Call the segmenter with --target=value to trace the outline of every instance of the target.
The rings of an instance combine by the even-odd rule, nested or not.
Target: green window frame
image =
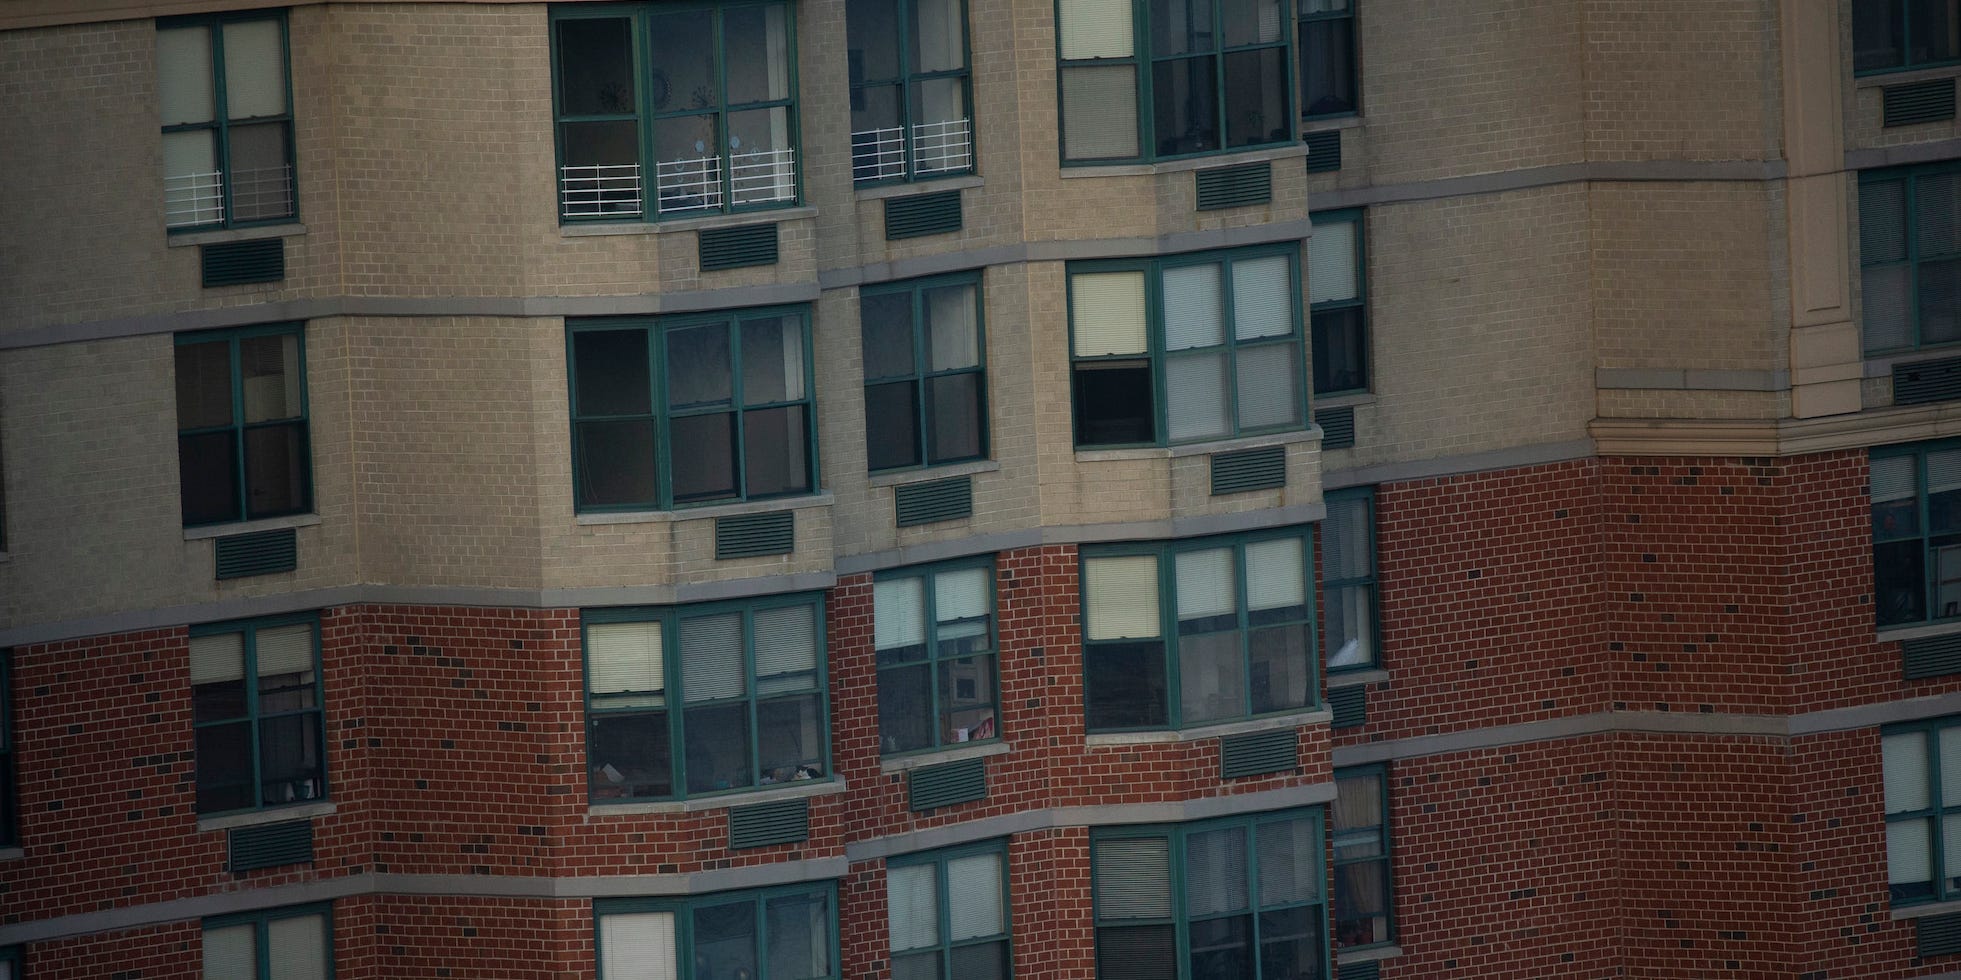
[[[1308,392],[1303,383],[1299,243],[1290,243],[1147,259],[1074,262],[1067,264],[1075,438],[1077,449],[1174,445],[1301,429],[1306,425]]]
[[[1961,440],[1871,450],[1868,488],[1871,507],[1876,625],[1883,628],[1961,619]]]
[[[319,903],[208,918],[202,921],[202,976],[210,980],[283,980],[302,977],[330,980],[334,975],[332,904]]]
[[[814,407],[809,306],[789,306],[629,320],[611,319],[570,322],[567,335],[576,500],[578,512],[664,510],[699,505],[806,495],[818,490],[817,423]]]
[[[678,898],[597,899],[593,902],[597,978],[661,976],[682,980],[720,980],[731,977],[750,977],[756,980],[841,980],[836,884],[830,881]]]
[[[1961,15],[1952,0],[1851,0],[1855,75],[1879,74],[1961,63]]]
[[[1318,807],[1178,825],[1092,828],[1090,841],[1097,974],[1155,980],[1197,980],[1208,977],[1236,977],[1253,980],[1332,975],[1323,929],[1325,920],[1323,811]]]
[[[1354,116],[1358,114],[1359,79],[1357,52],[1356,0],[1300,0],[1297,42],[1301,66],[1299,95],[1302,119],[1313,120]]]
[[[551,10],[554,107],[561,222],[659,220],[792,207],[799,203],[802,164],[798,115],[794,5],[783,0],[756,2],[559,6]]]
[[[1366,275],[1366,221],[1362,208],[1312,213],[1313,233],[1308,244],[1308,286],[1311,322],[1311,348],[1313,363],[1313,395],[1319,397],[1367,392],[1372,386],[1372,340],[1369,322]]]
[[[874,642],[878,687],[880,747],[885,756],[932,750],[959,743],[996,741],[1001,737],[995,578],[992,557],[880,573],[874,580]]]
[[[1292,10],[1291,0],[1252,0],[1251,9],[1174,0],[1056,0],[1059,150],[1064,166],[1192,158],[1295,142]]]
[[[1379,765],[1334,770],[1337,795],[1331,811],[1334,876],[1332,915],[1336,945],[1342,949],[1388,944],[1394,938],[1393,891],[1387,767]]]
[[[312,512],[313,506],[304,331],[298,323],[176,334],[174,355],[181,510],[185,527],[230,523]]]
[[[853,181],[861,186],[922,180],[973,172],[975,159],[967,5],[964,0],[849,0],[846,5]]]
[[[888,939],[893,980],[936,980],[948,977],[964,980],[1010,980],[1012,969],[1008,849],[1005,841],[998,841],[889,859],[886,864]]]
[[[18,822],[16,753],[13,732],[11,650],[0,650],[0,848],[19,846]]]
[[[1961,160],[1937,164],[1861,172],[1859,182],[1859,233],[1861,288],[1861,334],[1867,355],[1961,344],[1961,225],[1951,217],[1961,210]]]
[[[1961,867],[1950,867],[1950,847],[1943,844],[1961,835],[1961,767],[1943,763],[1961,752],[1961,718],[1949,717],[1882,728],[1882,756],[1890,902],[1895,907],[1961,899]]]
[[[859,295],[868,469],[874,472],[925,467],[985,458],[989,451],[988,411],[983,298],[979,272],[864,288]]]
[[[298,217],[288,27],[284,11],[260,12],[169,18],[157,20],[158,102],[162,136],[164,220],[169,232],[255,226],[290,221]]]
[[[1321,525],[1321,596],[1324,624],[1323,654],[1329,673],[1375,668],[1379,660],[1378,597],[1376,582],[1375,493],[1372,487],[1357,487],[1324,493],[1327,515]]]
[[[1304,526],[1273,531],[1163,543],[1083,546],[1080,555],[1086,726],[1090,733],[1188,728],[1305,710],[1318,704],[1320,686],[1316,669],[1311,540]]]
[[[197,804],[200,815],[269,809],[326,799],[328,790],[321,677],[320,620],[314,612],[197,626],[189,630],[191,688],[197,761]]]
[[[820,592],[752,600],[673,607],[586,610],[582,616],[586,701],[589,798],[594,805],[656,799],[685,799],[739,792],[830,776],[825,601]]]

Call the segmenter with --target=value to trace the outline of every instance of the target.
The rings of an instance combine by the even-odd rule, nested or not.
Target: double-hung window
[[[553,10],[553,42],[560,177],[560,212],[563,220],[665,218],[790,206],[798,201],[798,148],[793,6],[780,0],[759,3],[657,4],[638,7],[567,6]]]
[[[1300,104],[1303,118],[1313,119],[1352,115],[1357,112],[1356,29],[1354,0],[1299,0],[1298,41],[1301,63]]]
[[[190,668],[195,725],[197,806],[202,815],[285,805],[324,798],[326,790],[317,616],[306,614],[235,623],[196,626],[190,630]]]
[[[1298,247],[1289,245],[1145,260],[1071,263],[1068,271],[1076,446],[1089,447],[1185,443],[1301,428],[1306,413],[1297,269]]]
[[[1097,975],[1135,980],[1204,980],[1221,976],[1249,980],[1294,980],[1329,976],[1324,938],[1322,813],[1316,808],[1172,827],[1098,828],[1090,836]]]
[[[15,748],[11,707],[11,651],[0,650],[0,849],[18,845],[17,817]],[[5,980],[5,974],[0,972],[0,980]]]
[[[1888,869],[1891,900],[1894,906],[1961,899],[1961,719],[1948,718],[1885,728],[1882,738]]]
[[[1303,528],[1241,537],[1189,540],[1167,545],[1084,546],[1081,560],[1087,726],[1090,732],[1188,727],[1301,709],[1313,704],[1318,688],[1314,670],[1309,541]]]
[[[859,295],[865,387],[867,459],[871,471],[939,464],[980,458],[987,453],[987,406],[979,277],[972,274],[865,289]]]
[[[1318,213],[1312,216],[1313,231],[1308,250],[1314,394],[1320,396],[1366,391],[1370,384],[1370,349],[1365,284],[1364,218],[1360,210]]]
[[[1878,73],[1936,66],[1961,60],[1961,12],[1953,0],[1852,0],[1855,74]]]
[[[656,509],[702,503],[759,499],[808,493],[815,485],[815,419],[812,407],[808,309],[801,307],[661,318],[651,324],[607,321],[572,326],[570,333],[572,411],[578,508],[583,511]]]
[[[793,597],[665,610],[594,610],[584,616],[589,733],[588,746],[591,798],[595,801],[691,797],[825,777],[828,771],[828,733],[822,601],[818,596]]]
[[[303,332],[296,324],[177,335],[175,342],[175,375],[182,517],[186,527],[303,513],[312,509],[311,471],[305,376]]]
[[[886,869],[892,980],[1006,980],[1011,976],[1006,847],[998,842],[973,847],[890,859]]]
[[[887,573],[874,583],[874,619],[881,751],[888,755],[998,737],[999,718],[992,563],[983,561]]]
[[[1859,188],[1862,328],[1864,349],[1869,354],[1961,343],[1961,165],[1951,162],[1939,165],[1861,173]]]
[[[325,905],[279,909],[205,920],[202,933],[204,980],[327,980],[332,974],[333,949],[331,909]]]
[[[287,67],[287,25],[283,12],[160,20],[156,37],[166,227],[173,229],[230,227],[288,220],[295,216],[293,113]]]
[[[1332,809],[1334,870],[1333,917],[1337,945],[1348,948],[1386,943],[1391,939],[1391,888],[1386,773],[1381,767],[1364,767],[1336,771],[1337,798]]]
[[[1882,627],[1961,619],[1961,442],[1935,444],[1873,451],[1869,475],[1877,626]]]
[[[25,975],[22,967],[20,950],[16,947],[0,948],[0,980],[24,980]]]
[[[974,166],[974,136],[964,0],[851,0],[846,4],[853,178],[857,184],[920,179],[971,172]]]
[[[836,952],[835,887],[828,884],[798,885],[759,891],[708,894],[685,899],[603,899],[594,901],[599,975],[610,980],[711,980],[824,980],[841,977]]]
[[[1327,515],[1321,526],[1322,593],[1324,614],[1324,654],[1329,671],[1373,667],[1377,663],[1374,516],[1374,497],[1372,488],[1354,488],[1325,494]]]
[[[1057,0],[1062,159],[1067,163],[1168,159],[1292,142],[1294,130],[1291,39],[1283,0],[1233,0],[1217,3],[1194,0]]]

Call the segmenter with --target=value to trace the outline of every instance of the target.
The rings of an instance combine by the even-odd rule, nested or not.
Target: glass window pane
[[[853,88],[850,95],[853,179],[859,181],[883,180],[903,177],[905,173],[905,130],[902,117],[903,87],[897,84]]]
[[[1907,33],[1911,45],[1908,55],[1909,63],[1917,64],[1950,60],[1961,54],[1961,39],[1957,39],[1957,18],[1954,4],[1949,0],[1909,0],[1907,7],[1909,25]]]
[[[1091,558],[1084,561],[1084,585],[1087,625],[1086,638],[1091,641],[1139,637],[1154,637],[1160,635],[1161,626],[1158,599],[1158,560],[1152,554]]]
[[[1240,428],[1248,430],[1286,425],[1298,425],[1301,420],[1297,342],[1238,348],[1236,352],[1236,385]]]
[[[1243,147],[1290,140],[1292,118],[1287,106],[1287,53],[1284,47],[1269,47],[1255,50],[1230,53],[1225,56],[1226,143],[1227,147]]]
[[[1352,19],[1342,18],[1301,23],[1299,33],[1303,116],[1320,116],[1355,112],[1357,107],[1354,58],[1354,25]]]
[[[1073,371],[1076,441],[1080,446],[1117,445],[1155,442],[1156,430],[1152,372],[1148,361],[1078,363]]]
[[[1867,265],[1903,260],[1906,256],[1907,225],[1905,203],[1906,180],[1859,184],[1859,235],[1861,263]]]
[[[1311,303],[1351,300],[1358,296],[1358,283],[1356,219],[1346,218],[1318,222],[1309,241],[1309,287]]]
[[[255,634],[255,654],[257,673],[262,678],[293,674],[312,674],[314,662],[313,626],[307,622],[285,626],[260,629]]]
[[[1061,68],[1061,110],[1064,156],[1070,160],[1116,159],[1137,157],[1139,150],[1136,102],[1137,69],[1128,65],[1066,67]]]
[[[1894,821],[1886,823],[1889,882],[1895,886],[1932,881],[1931,843],[1929,829],[1930,821],[1925,819]]]
[[[1266,257],[1236,261],[1232,264],[1234,311],[1234,335],[1239,341],[1293,334],[1297,294],[1294,289],[1291,268],[1286,256],[1275,255]]]
[[[1229,628],[1236,624],[1237,590],[1234,552],[1230,547],[1178,552],[1174,560],[1177,614],[1181,632],[1197,629]]]
[[[830,964],[831,922],[828,896],[819,894],[776,897],[767,900],[765,910],[768,934],[769,977],[773,980],[810,980],[832,976]]]
[[[1373,632],[1373,587],[1365,585],[1333,587],[1325,590],[1325,622],[1327,664],[1329,668],[1364,666],[1375,662]]]
[[[560,74],[559,94],[562,114],[570,116],[633,114],[636,106],[630,19],[624,18],[581,18],[561,20],[557,24],[557,63]]]
[[[1852,3],[1855,70],[1862,71],[1895,67],[1904,64],[1905,55],[1903,10],[1896,4],[1889,2]]]
[[[917,382],[909,380],[870,386],[866,389],[867,465],[871,471],[917,465],[922,462],[918,428]]]
[[[1264,822],[1256,828],[1256,844],[1258,848],[1259,886],[1259,903],[1262,907],[1318,900],[1322,890],[1318,872],[1322,841],[1314,821],[1304,818]]]
[[[1233,917],[1192,922],[1189,927],[1189,952],[1192,978],[1206,980],[1227,980],[1231,978],[1249,978],[1255,976],[1252,961],[1252,917],[1247,914]]]
[[[1086,719],[1089,731],[1162,726],[1168,724],[1168,707],[1165,650],[1159,641],[1139,643],[1105,643],[1088,645],[1084,650]]]
[[[1389,896],[1387,862],[1370,861],[1336,868],[1334,879],[1334,914],[1336,939],[1343,945],[1367,945],[1388,941],[1388,918]]]
[[[1874,545],[1875,600],[1878,625],[1922,620],[1926,618],[1925,550],[1918,538]]]
[[[1221,266],[1216,263],[1165,268],[1161,275],[1162,312],[1165,335],[1165,350],[1172,351],[1222,344],[1224,340],[1222,274]]]
[[[290,158],[288,151],[289,124],[284,121],[245,126],[235,124],[229,129],[230,171],[233,201],[233,218],[240,221],[267,220],[291,216],[294,212]]]
[[[1362,496],[1338,496],[1330,494],[1326,500],[1327,514],[1322,525],[1322,575],[1329,581],[1348,580],[1369,577],[1373,570],[1373,556],[1371,546],[1371,504],[1369,498]]]
[[[668,330],[664,336],[669,408],[681,408],[726,404],[732,399],[732,359],[728,326],[719,323],[695,327]]]
[[[261,720],[259,733],[262,803],[272,805],[316,799],[324,788],[321,782],[320,719],[316,712]]]
[[[853,85],[897,79],[901,73],[899,57],[898,13],[896,0],[846,0],[848,78]]]
[[[744,471],[746,492],[749,497],[772,496],[807,491],[810,487],[808,447],[807,412],[803,404],[749,411],[743,415]]]
[[[1170,439],[1176,441],[1221,437],[1232,433],[1228,407],[1226,354],[1221,351],[1214,353],[1187,354],[1167,358],[1164,362],[1167,431]]]
[[[976,567],[945,571],[934,575],[936,621],[944,625],[980,620],[983,626],[990,615],[991,582],[989,569]]]
[[[157,51],[160,121],[163,126],[209,122],[216,118],[212,70],[213,63],[210,28],[200,27],[161,29],[157,32]]]
[[[210,813],[249,808],[257,803],[254,797],[255,770],[251,751],[252,729],[249,721],[196,728],[196,754],[197,806],[200,813]]]
[[[1154,63],[1153,68],[1153,102],[1157,155],[1172,156],[1212,151],[1221,147],[1218,116],[1217,66],[1215,57],[1205,56]]]
[[[1140,271],[1105,273],[1078,273],[1070,277],[1071,320],[1074,339],[1074,353],[1081,357],[1146,353],[1145,275]]]
[[[244,675],[244,645],[242,633],[231,632],[192,637],[189,642],[191,681],[194,688],[231,682],[242,682]]]
[[[913,666],[883,669],[878,672],[878,702],[881,752],[889,754],[931,747],[934,743],[934,725],[932,701],[932,669],[929,664],[921,663]]]
[[[995,660],[990,654],[940,663],[940,701],[943,716],[940,728],[940,738],[943,743],[957,743],[997,737],[996,707],[998,700],[995,685]]]
[[[981,362],[975,289],[970,283],[926,289],[922,293],[922,309],[927,347],[927,369],[934,372],[954,370],[977,366]]]
[[[1918,288],[1920,344],[1927,345],[1961,341],[1961,259],[1919,263]]]
[[[1382,802],[1382,777],[1377,773],[1365,772],[1356,774],[1341,774],[1336,777],[1337,798],[1332,814],[1335,843],[1334,853],[1337,860],[1380,855],[1380,831],[1384,821]],[[1361,836],[1353,835],[1353,831],[1366,831]]]
[[[1282,41],[1282,5],[1279,0],[1223,0],[1222,22],[1225,29],[1225,45],[1229,47],[1253,44],[1277,43]]]
[[[969,169],[973,166],[973,138],[967,99],[967,81],[963,76],[917,81],[912,86],[914,116],[912,129],[915,170],[921,175]]]
[[[817,685],[818,658],[815,607],[810,604],[756,610],[753,615],[756,677],[758,693],[765,695],[781,692],[812,689]]]
[[[1149,4],[1151,23],[1152,54],[1159,57],[1209,51],[1217,48],[1217,39],[1213,32],[1214,14],[1212,0],[1154,0]]]
[[[1320,909],[1303,907],[1262,913],[1259,917],[1261,941],[1260,960],[1263,977],[1290,980],[1314,980],[1323,976]]]
[[[1305,622],[1253,630],[1250,639],[1249,674],[1248,685],[1253,713],[1263,713],[1301,708],[1309,704],[1312,696],[1309,627]]]
[[[257,20],[223,24],[226,102],[228,117],[232,120],[284,115],[287,111],[285,67],[285,47],[279,22],[274,20]]]
[[[662,623],[654,622],[592,624],[586,627],[587,688],[594,696],[605,695],[635,694],[643,696],[631,703],[647,706],[663,704],[665,684]]]
[[[667,713],[662,710],[643,713],[622,715],[601,714],[593,716],[588,743],[591,799],[596,800],[671,796],[673,792],[671,739]]]
[[[267,926],[270,980],[327,980],[330,942],[324,917],[319,915],[307,915],[270,920]]]
[[[605,331],[581,331],[573,334],[574,395],[578,414],[582,416],[629,415],[646,415],[652,412],[649,362],[647,354],[647,332],[643,330],[609,330]]]
[[[1171,980],[1179,976],[1174,927],[1165,925],[1116,927],[1102,926],[1096,929],[1097,955],[1096,976],[1101,980]]]
[[[1249,908],[1247,854],[1247,831],[1240,826],[1187,834],[1185,842],[1186,910],[1189,916],[1207,916]]]
[[[1922,257],[1952,253],[1961,247],[1961,174],[1931,174],[1918,177],[1914,185],[1915,213],[1918,223],[1918,248]]]
[[[914,0],[912,15],[914,39],[913,71],[923,73],[951,71],[966,67],[964,22],[960,0]]]
[[[927,382],[929,423],[929,462],[934,464],[982,456],[983,409],[982,404],[982,375],[977,372],[929,378]]]
[[[304,416],[304,384],[299,365],[299,336],[292,334],[242,338],[239,342],[240,368],[243,399],[243,422],[250,423]]]
[[[1063,0],[1058,5],[1060,48],[1061,58],[1067,60],[1094,58],[1127,58],[1134,55],[1132,36],[1132,13],[1130,0]]]
[[[1004,940],[997,942],[957,947],[951,951],[951,980],[1006,980],[1009,976],[1009,957],[1008,942]]]
[[[225,215],[222,197],[223,182],[216,163],[216,130],[194,130],[162,134],[162,153],[166,224],[175,227],[221,221]]]
[[[206,343],[182,344],[175,347],[175,386],[179,429],[196,429],[233,424],[230,346],[226,340]]]
[[[1927,734],[1916,731],[1887,735],[1882,740],[1884,787],[1887,814],[1923,810],[1930,807]]]
[[[742,324],[743,399],[746,406],[801,400],[806,397],[805,379],[806,371],[801,316],[785,316],[758,320],[745,320]]]
[[[724,44],[727,60],[728,101],[730,105],[788,99],[790,95],[789,37],[786,4],[723,7]]]
[[[880,662],[885,663],[885,651],[896,650],[908,651],[907,660],[915,648],[922,650],[925,639],[925,578],[918,576],[878,580],[874,587],[874,620],[875,646],[880,652]]]
[[[236,471],[237,457],[234,431],[222,431],[203,435],[179,437],[180,490],[183,519],[186,526],[240,519]]]
[[[657,8],[649,17],[649,63],[655,67],[647,98],[650,109],[656,113],[695,111],[716,108],[721,104],[715,61],[716,51],[713,45],[703,41],[714,36],[713,12],[705,9],[671,11]]]
[[[247,491],[247,518],[267,517],[306,511],[310,505],[308,498],[310,460],[306,448],[305,423],[299,422],[246,429],[244,449]]]
[[[867,381],[914,375],[917,369],[913,344],[912,294],[908,291],[901,292],[863,293],[860,298],[860,313],[864,375]]]
[[[1285,537],[1249,543],[1245,547],[1248,606],[1251,611],[1293,610],[1305,615],[1305,567],[1303,541],[1297,537]]]
[[[674,980],[676,973],[675,931],[673,914],[668,912],[606,914],[599,917],[598,957],[601,972],[610,980]]]
[[[757,903],[751,899],[728,904],[695,908],[693,912],[692,948],[696,976],[721,977],[757,976],[757,954],[758,942]]]
[[[663,119],[654,124],[656,171],[655,180],[659,212],[666,213],[719,209],[723,206],[723,181],[725,177],[718,118],[710,113]],[[657,84],[654,98],[660,98]]]
[[[679,639],[682,647],[682,681],[684,698],[690,703],[742,696],[746,691],[741,618],[736,612],[716,615],[691,617],[682,620]]]
[[[209,978],[252,978],[257,976],[257,954],[256,927],[249,923],[231,926],[205,929],[203,933],[203,976]]]
[[[735,443],[734,416],[728,412],[709,415],[675,418],[669,423],[672,440],[669,456],[672,466],[672,498],[678,503],[738,496],[735,468]]]
[[[929,951],[892,956],[891,961],[891,972],[892,980],[941,980],[943,955],[937,948]]]
[[[1241,647],[1241,635],[1237,631],[1184,637],[1179,641],[1182,721],[1187,725],[1245,716],[1247,712],[1245,704],[1246,686],[1243,671],[1245,657]]]
[[[937,868],[934,864],[887,867],[889,929],[892,949],[897,952],[933,946],[940,942],[937,879]]]
[[[1002,899],[1003,861],[999,853],[984,853],[949,859],[947,869],[950,939],[955,942],[1007,933],[1006,915]]]
[[[728,117],[730,181],[734,205],[792,201],[796,196],[796,164],[788,107],[773,108],[730,113]]]
[[[1912,268],[1906,265],[1867,268],[1862,270],[1862,323],[1864,348],[1869,352],[1912,346],[1914,342],[1910,303]]]
[[[759,763],[761,784],[775,784],[824,776],[824,728],[818,694],[799,695],[760,702],[757,709]]]
[[[655,423],[651,420],[640,421],[582,422],[577,424],[581,507],[641,504],[650,508],[656,504],[657,491],[654,459]]]
[[[707,707],[688,708],[683,717],[686,781],[687,791],[692,794],[746,787],[754,784],[751,772],[751,738],[748,702],[735,702]]]

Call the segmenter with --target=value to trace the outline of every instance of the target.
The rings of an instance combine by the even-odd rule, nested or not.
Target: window
[[[907,180],[970,172],[974,167],[973,132],[964,0],[848,0],[847,9],[853,179],[858,183]]]
[[[834,886],[826,884],[818,886],[802,885],[760,891],[713,894],[684,899],[596,899],[598,975],[604,980],[811,980],[840,977],[835,950]]]
[[[1281,0],[1240,0],[1217,4],[1179,0],[1057,0],[1062,158],[1067,163],[1177,158],[1293,141],[1289,44]]]
[[[1326,493],[1327,516],[1321,526],[1322,594],[1325,615],[1324,656],[1330,671],[1371,667],[1377,663],[1374,516],[1374,496],[1371,488],[1356,488]]]
[[[157,36],[158,94],[160,114],[166,227],[172,230],[261,224],[295,218],[293,119],[287,68],[286,19],[280,12],[159,21]]]
[[[1301,63],[1300,103],[1303,117],[1308,119],[1353,115],[1358,108],[1357,91],[1355,14],[1352,0],[1301,0],[1298,28],[1298,41]]]
[[[23,980],[25,975],[22,967],[20,950],[16,947],[0,948],[0,980]]]
[[[979,278],[970,275],[863,290],[860,296],[868,468],[875,471],[982,458],[987,452],[986,394]]]
[[[1947,443],[1873,452],[1869,477],[1877,624],[1882,627],[1961,618],[1961,444]]]
[[[190,631],[191,678],[196,736],[198,812],[208,814],[277,806],[322,798],[326,795],[317,618],[309,615],[194,627]]]
[[[1193,726],[1306,708],[1318,690],[1312,662],[1312,610],[1308,597],[1309,542],[1302,529],[1229,539],[1203,539],[1168,545],[1083,547],[1082,578],[1087,725],[1091,732]]]
[[[1875,73],[1947,64],[1961,58],[1961,16],[1955,0],[1852,0],[1855,73]]]
[[[690,797],[824,777],[829,772],[822,599],[810,595],[778,599],[665,610],[589,610],[584,617],[588,701],[590,789],[592,801]]]
[[[1345,948],[1387,943],[1391,938],[1391,884],[1385,771],[1380,766],[1336,771],[1337,798],[1332,810],[1334,872],[1333,917],[1337,945]]]
[[[203,928],[203,977],[207,980],[327,980],[332,974],[332,926],[330,909],[325,906],[311,906],[302,908],[282,909],[205,920]]]
[[[1072,339],[1076,442],[1081,447],[1182,443],[1301,428],[1305,415],[1296,270],[1298,249],[1292,245],[1144,261],[1072,263],[1069,267],[1069,303]]]
[[[15,755],[11,709],[11,651],[0,650],[0,847],[18,846]],[[0,972],[0,980],[5,980],[5,974]]]
[[[303,332],[297,324],[177,335],[175,342],[175,374],[182,516],[186,527],[304,513],[312,509]]]
[[[887,865],[888,915],[893,980],[1006,980],[1011,976],[1006,846],[998,842],[979,847],[890,860]]]
[[[993,568],[991,562],[958,564],[925,571],[913,570],[881,576],[874,584],[874,619],[881,751],[886,755],[999,737],[997,667],[995,654]]]
[[[791,206],[798,198],[797,122],[793,10],[787,2],[659,5],[630,8],[565,8],[553,11],[553,41],[560,172],[560,211],[564,220],[662,218]]]
[[[1096,829],[1092,831],[1092,878],[1098,976],[1140,980],[1202,980],[1221,976],[1251,980],[1299,980],[1329,976],[1322,926],[1322,817],[1317,809],[1172,827]]]
[[[1889,886],[1893,905],[1961,899],[1961,720],[1949,718],[1886,728],[1882,738]]]
[[[581,511],[656,509],[679,505],[809,494],[815,487],[815,422],[810,398],[809,311],[802,307],[665,318],[648,325],[610,321],[572,327],[570,336],[577,499]]]
[[[1370,385],[1370,342],[1366,310],[1364,227],[1362,211],[1350,211],[1312,214],[1313,233],[1309,241],[1309,289],[1312,325],[1313,391],[1316,396],[1366,391]]]
[[[1961,165],[1951,164],[1861,173],[1859,192],[1863,343],[1868,354],[1961,343],[1961,218]]]

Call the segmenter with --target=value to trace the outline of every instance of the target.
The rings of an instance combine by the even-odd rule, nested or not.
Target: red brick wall
[[[419,980],[441,978],[460,980],[589,980],[595,976],[594,925],[589,902],[573,900],[373,896],[339,901],[334,905],[336,977],[345,980]]]
[[[33,980],[201,980],[202,968],[201,926],[196,922],[183,922],[145,928],[95,934],[34,944],[27,947],[23,974]]]

